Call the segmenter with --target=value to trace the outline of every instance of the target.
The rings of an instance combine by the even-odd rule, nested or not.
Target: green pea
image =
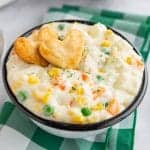
[[[29,95],[27,91],[23,90],[21,91],[19,91],[17,95],[17,98],[21,101],[23,102],[24,101],[28,98],[28,94]]]
[[[82,108],[81,111],[83,116],[87,116],[91,115],[92,112],[91,109],[90,109],[86,107]]]
[[[99,80],[100,81],[105,79],[100,75],[98,75],[96,76],[97,80]]]
[[[49,105],[45,105],[43,108],[44,117],[45,116],[49,116],[53,114],[54,114],[54,107],[53,107]]]
[[[58,27],[59,30],[64,30],[65,25],[63,24],[59,24]]]

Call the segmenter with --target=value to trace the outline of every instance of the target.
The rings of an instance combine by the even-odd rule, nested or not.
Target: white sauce
[[[8,74],[7,78],[10,86],[15,95],[18,95],[18,91],[27,91],[28,95],[27,99],[21,103],[30,110],[36,114],[40,116],[59,121],[63,122],[80,123],[88,123],[102,121],[115,115],[117,115],[108,110],[114,108],[108,108],[113,98],[119,103],[119,113],[123,110],[131,103],[138,92],[139,88],[141,84],[143,73],[143,67],[139,67],[134,61],[136,60],[141,61],[141,57],[136,54],[131,46],[124,40],[120,37],[114,33],[107,35],[107,28],[101,24],[97,24],[93,26],[90,26],[77,23],[73,24],[63,23],[65,27],[62,31],[59,31],[58,26],[61,23],[53,23],[52,25],[60,34],[65,36],[68,31],[73,28],[80,30],[84,35],[86,43],[86,53],[85,58],[81,61],[80,66],[80,71],[68,69],[60,71],[60,75],[61,79],[59,80],[60,84],[64,85],[66,89],[61,89],[58,85],[54,85],[52,77],[48,76],[48,71],[54,66],[50,65],[44,68],[40,66],[36,65],[28,64],[24,62],[15,54],[11,54],[8,61],[7,66]],[[48,104],[54,108],[54,113],[49,116],[44,116],[43,111],[43,107]],[[38,99],[34,94],[36,90],[37,97],[43,97],[48,91],[48,89],[51,89],[51,93],[46,102]],[[101,87],[106,90],[102,94],[95,99],[94,98],[93,92]],[[34,75],[40,82],[36,84],[30,84],[28,81],[30,75]],[[92,113],[88,116],[84,116],[80,110],[85,107],[90,109]],[[109,40],[112,46],[105,48],[100,44],[105,40]],[[92,108],[98,104],[101,104],[103,107],[96,110]],[[87,73],[88,79],[83,81],[82,75]],[[126,61],[129,56],[134,63],[131,64]],[[77,84],[76,90],[70,91],[75,84]],[[110,54],[105,54],[103,50],[108,50]],[[82,98],[81,102],[77,101],[78,97]],[[97,75],[98,76],[103,79],[97,79]],[[77,89],[81,90],[78,94]],[[108,106],[105,104],[108,103]],[[83,99],[85,99],[85,103]]]

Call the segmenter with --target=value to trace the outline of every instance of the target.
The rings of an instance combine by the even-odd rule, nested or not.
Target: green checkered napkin
[[[124,13],[116,11],[107,10],[103,9],[99,10],[100,9],[95,9],[83,7],[81,7],[73,5],[74,6],[70,5],[65,5],[67,4],[63,5],[63,8],[67,10],[73,10],[77,11],[84,12],[88,13],[105,17],[107,17],[115,19],[119,19],[129,21],[143,23],[150,24],[150,16],[145,16],[132,14]]]
[[[46,149],[53,150],[133,150],[134,143],[134,139],[136,120],[136,111],[127,118],[119,123],[108,129],[103,134],[90,137],[83,139],[68,139],[59,137],[49,134],[38,127],[33,123],[10,102],[6,102],[0,109],[0,145],[1,149],[14,150],[20,150],[24,149],[29,150],[42,150]],[[64,5],[61,9],[59,8],[50,8],[44,18],[44,22],[61,19],[81,19],[93,21],[97,22],[101,22],[114,28],[118,30],[125,36],[140,50],[145,61],[147,61],[150,48],[150,17],[127,14],[105,10],[98,10],[75,6]]]

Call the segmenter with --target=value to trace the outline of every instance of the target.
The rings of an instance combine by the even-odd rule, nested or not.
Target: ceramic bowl
[[[21,112],[25,113],[28,117],[30,119],[40,127],[48,132],[56,135],[59,136],[70,138],[75,138],[88,137],[92,135],[100,134],[102,132],[107,128],[121,121],[130,115],[137,107],[143,99],[144,96],[146,91],[148,79],[146,64],[144,69],[142,82],[138,93],[135,97],[132,103],[123,111],[117,115],[109,119],[100,122],[89,124],[77,124],[65,123],[56,121],[48,120],[38,116],[26,108],[20,103],[18,101],[16,97],[13,93],[8,83],[7,78],[7,73],[6,64],[8,60],[8,58],[13,46],[13,43],[5,55],[3,60],[2,71],[2,75],[5,88],[8,95],[14,104],[19,108]],[[68,22],[70,23],[77,22],[85,24],[92,25],[96,23],[86,21],[78,20],[58,20],[56,21],[51,21],[54,22]],[[139,51],[137,51],[135,47],[121,34],[115,30],[109,27],[107,28],[109,28],[118,35],[128,42],[133,48],[135,52],[139,55],[140,55]],[[31,34],[33,30],[40,28],[43,24],[42,24],[33,28],[21,35],[22,36],[27,36]],[[50,23],[52,22],[47,22]]]

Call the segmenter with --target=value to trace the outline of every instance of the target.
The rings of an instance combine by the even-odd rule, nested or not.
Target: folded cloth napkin
[[[46,149],[57,150],[133,150],[136,120],[136,111],[124,120],[110,128],[102,134],[86,138],[87,139],[68,139],[55,136],[48,133],[44,131],[38,127],[31,121],[10,102],[6,102],[0,109],[0,141],[1,149],[16,150],[26,149],[27,150],[42,150]],[[143,16],[132,15],[119,12],[115,12],[106,10],[100,10],[74,6],[65,5],[61,8],[50,8],[44,18],[44,22],[61,19],[81,19],[104,23],[105,24],[111,26],[116,29],[129,39],[140,51],[145,61],[147,61],[149,55],[150,45],[149,46],[150,38],[150,34],[149,17]]]

